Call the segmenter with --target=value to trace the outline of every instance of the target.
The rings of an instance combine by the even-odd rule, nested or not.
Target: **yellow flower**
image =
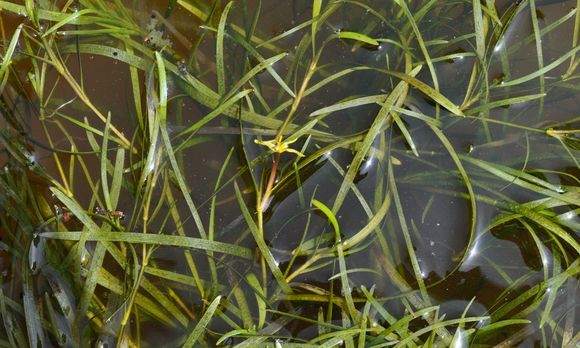
[[[282,141],[282,137],[281,136],[274,139],[267,141],[263,141],[256,139],[254,141],[255,143],[260,145],[265,146],[269,149],[274,153],[278,153],[281,154],[285,152],[293,153],[300,157],[304,157],[304,154],[296,150],[289,147],[289,145],[297,141],[299,139],[294,139],[286,142]]]

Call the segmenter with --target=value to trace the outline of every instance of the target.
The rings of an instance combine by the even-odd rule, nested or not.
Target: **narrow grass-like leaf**
[[[382,95],[368,96],[357,98],[342,102],[329,106],[319,109],[313,112],[309,116],[311,117],[325,114],[329,114],[336,111],[341,111],[350,108],[365,105],[382,103],[388,96],[384,94],[380,94]]]
[[[367,325],[369,313],[371,306],[371,302],[369,301],[365,303],[365,304],[359,325],[360,327],[361,333],[359,334],[358,345],[359,348],[363,348],[366,347]],[[369,292],[371,297],[374,291],[374,285],[370,290]]]
[[[467,190],[468,195],[472,212],[470,230],[470,234],[469,241],[466,247],[466,250],[469,250],[469,248],[474,239],[476,226],[476,210],[477,212],[476,203],[476,196],[474,192],[473,187],[471,183],[470,177],[467,173],[456,151],[451,144],[446,136],[437,127],[430,126],[431,129],[439,139],[446,149],[451,157],[457,168],[462,178],[464,183]],[[465,253],[463,257],[466,257],[467,253]],[[461,264],[462,262],[458,263]]]
[[[390,325],[394,325],[396,321],[395,317],[390,314],[384,306],[379,303],[367,289],[363,286],[361,289],[367,300],[367,303],[370,303],[372,307],[376,312],[378,314]],[[387,334],[378,336],[382,339],[391,340],[389,341],[395,340],[399,337],[396,334],[391,333]],[[404,336],[404,335],[399,332],[399,335]],[[380,328],[377,323],[377,327]],[[379,333],[385,331],[379,331]]]
[[[541,328],[543,328],[545,324],[551,320],[552,311],[554,310],[555,301],[560,293],[560,289],[565,282],[571,280],[567,278],[566,278],[554,283],[549,289],[545,303],[544,309],[541,314],[539,326]],[[554,267],[554,274],[560,271],[559,265],[555,262]]]
[[[108,145],[109,133],[111,121],[111,115],[109,112],[108,115],[107,120],[103,134],[103,142],[101,147],[100,160],[100,169],[102,190],[106,207],[110,212],[113,208],[111,202],[110,195],[108,179],[107,170],[108,159],[107,155],[108,151]]]
[[[101,130],[91,126],[89,121],[86,117],[81,120],[78,120],[70,116],[58,112],[54,114],[79,127],[85,131],[85,132],[90,133],[94,140],[94,136],[98,136],[102,137],[103,133]],[[112,135],[108,138],[119,144],[119,140],[115,139]]]
[[[192,3],[188,1],[184,0],[177,0],[177,4],[178,4],[196,17],[202,21],[206,21],[207,17],[207,13],[202,9],[199,6],[200,4],[196,2]]]
[[[156,108],[158,108],[157,116],[159,119],[158,123],[164,126],[166,122],[167,106],[167,96],[168,90],[167,83],[167,79],[164,60],[161,55],[157,50],[155,53],[158,77],[158,83],[159,101],[157,106],[156,104]]]
[[[416,157],[420,157],[418,152],[415,144],[409,131],[404,123],[401,119],[398,114],[394,113],[392,113],[392,117],[402,134],[410,148],[413,153]]]
[[[340,31],[337,36],[341,39],[348,39],[357,41],[366,44],[373,46],[378,46],[379,42],[378,41],[363,34],[355,32],[347,31]]]
[[[359,328],[352,328],[350,329],[343,329],[339,331],[334,331],[317,337],[307,342],[310,344],[315,345],[320,348],[331,348],[339,346],[344,343],[348,340],[352,340],[355,336],[359,334]]]
[[[351,247],[357,245],[370,235],[384,219],[390,207],[391,203],[390,196],[386,196],[381,205],[375,214],[369,221],[366,225],[351,237],[344,241],[343,243],[345,247]]]
[[[573,192],[563,192],[563,189],[559,186],[551,184],[533,175],[510,168],[499,164],[491,163],[480,160],[471,157],[461,156],[462,160],[472,163],[498,177],[506,181],[530,190],[562,201],[573,205],[580,206],[580,194]]]
[[[327,77],[308,88],[304,92],[304,98],[311,94],[319,90],[333,82],[338,80],[343,77],[355,72],[362,71],[366,71],[371,70],[369,67],[364,66],[360,67],[354,67],[345,69],[337,72]],[[274,117],[290,107],[294,100],[287,100],[286,102],[282,103],[276,108],[270,112],[267,116],[268,118]]]
[[[282,78],[275,70],[271,64],[265,68],[268,72],[280,86],[285,91],[293,98],[297,97],[292,90]],[[259,52],[253,47],[245,41],[245,39],[235,33],[234,38],[241,45],[252,55],[260,62],[262,62],[265,60]]]
[[[175,152],[172,147],[166,127],[161,127],[161,133],[166,152],[169,158],[173,171],[174,175],[183,196],[189,209],[190,213],[193,218],[199,233],[202,239],[207,239],[207,234],[196,207],[192,200],[188,189],[175,156]]]
[[[171,327],[177,327],[176,323],[168,316],[166,311],[160,307],[148,297],[140,293],[137,293],[134,302],[147,313],[164,325]],[[126,296],[124,286],[124,282],[120,281],[117,279],[103,268],[101,268],[97,279],[97,283],[117,295],[121,295]],[[125,303],[119,309],[121,312],[126,310]]]
[[[172,317],[176,319],[179,324],[183,327],[187,327],[189,321],[188,319],[177,306],[174,302],[169,299],[165,292],[149,281],[144,277],[143,277],[138,285],[144,290],[159,304],[161,308],[165,309]]]
[[[53,22],[57,22],[67,18],[68,14],[56,11],[52,11],[39,8],[33,5],[31,6],[35,7],[33,12],[36,12],[38,19],[45,20]],[[5,1],[0,1],[0,8],[24,17],[29,16],[29,12],[26,6]],[[33,1],[26,0],[26,4],[33,4]],[[75,19],[69,24],[77,24]]]
[[[151,59],[142,58],[128,51],[121,50],[116,47],[112,47],[98,44],[79,44],[78,49],[78,53],[97,55],[107,57],[115,60],[116,61],[124,63],[139,69],[139,70],[146,71],[151,67]],[[73,46],[66,46],[60,51],[63,53],[73,53],[77,52],[77,48]]]
[[[520,214],[534,222],[546,230],[553,233],[567,243],[574,249],[576,253],[580,254],[580,245],[576,239],[559,225],[555,223],[551,220],[540,214],[532,210],[520,205],[511,205],[512,209],[516,212]]]
[[[320,14],[322,4],[322,0],[313,0],[312,9],[312,20],[311,31],[312,49],[313,55],[315,51],[316,53],[316,36],[318,29],[318,18]]]
[[[540,26],[538,22],[538,13],[535,0],[530,0],[530,11],[533,31],[536,50],[537,63],[540,70],[544,67],[544,59],[542,39],[541,37]],[[539,77],[540,92],[543,93],[545,92],[545,75],[541,74]],[[544,99],[541,99],[538,111],[540,114],[543,113]]]
[[[256,48],[260,48],[260,47],[268,45],[287,37],[305,28],[312,25],[311,24],[315,20],[311,19],[309,20],[304,22],[290,29],[285,31],[279,35],[273,37],[257,45]]]
[[[475,35],[476,39],[476,50],[478,59],[483,63],[485,58],[485,41],[484,20],[481,3],[479,0],[473,0],[472,3],[473,8],[474,30]]]
[[[313,199],[311,203],[324,214],[331,223],[335,231],[336,247],[339,265],[343,296],[344,296],[346,304],[349,314],[353,320],[357,320],[358,314],[354,305],[352,298],[350,282],[349,282],[346,265],[344,252],[341,239],[339,225],[335,216],[329,208],[321,202],[315,199]]]
[[[457,326],[457,328],[453,336],[451,343],[451,347],[464,346],[467,344],[467,338],[472,330],[464,331],[465,323],[461,321]],[[474,296],[465,307],[462,313],[461,318],[462,319],[466,318],[468,312],[470,308],[475,300]]]
[[[580,28],[580,2],[577,0],[577,4],[573,11],[568,14],[575,14],[574,28],[573,32],[574,32],[572,39],[572,47],[576,47],[578,44]],[[568,69],[566,73],[562,76],[564,80],[565,79],[569,78],[574,72],[580,61],[573,55],[570,60],[570,64]],[[579,341],[578,336],[577,337],[577,341]]]
[[[230,1],[223,10],[218,27],[216,45],[216,62],[217,72],[218,94],[222,96],[225,94],[226,89],[225,82],[224,53],[224,40],[225,28],[228,14],[234,2]]]
[[[474,115],[480,112],[494,109],[505,106],[514,106],[519,103],[523,103],[529,101],[545,97],[547,95],[544,93],[538,94],[528,95],[500,100],[483,104],[473,108],[469,108],[469,114]]]
[[[235,337],[240,336],[247,334],[251,334],[254,333],[249,330],[245,329],[236,329],[228,332],[224,334],[220,337],[216,343],[216,346],[219,346],[224,342],[230,339]]]
[[[7,47],[5,52],[3,53],[2,62],[0,66],[0,93],[2,93],[4,89],[8,76],[7,71],[12,62],[12,58],[15,52],[16,47],[20,38],[20,35],[22,31],[23,26],[21,23],[16,29],[13,34],[10,42]]]
[[[193,347],[207,328],[207,327],[214,315],[220,303],[222,296],[217,296],[211,303],[206,310],[204,314],[192,331],[185,342],[184,341],[183,347]]]
[[[214,194],[211,201],[210,210],[210,214],[208,230],[208,240],[214,240],[215,236],[215,222],[216,206],[217,193],[220,186],[223,175],[225,170],[229,164],[231,158],[234,151],[233,147],[229,152],[223,164],[220,169],[216,182],[214,186],[214,190],[216,194]],[[211,294],[216,293],[217,287],[219,284],[217,272],[215,265],[213,261],[213,254],[208,252],[210,270],[212,287]]]
[[[401,95],[405,95],[409,85],[404,81],[400,81],[389,95],[383,104],[367,133],[362,144],[356,153],[348,170],[342,182],[336,197],[332,210],[335,215],[342,205],[352,183],[364,158],[367,154],[376,137],[386,124],[391,112],[391,107],[398,103],[402,103]],[[410,74],[412,76],[416,75],[420,70],[420,67],[413,70]]]
[[[118,202],[123,181],[123,176],[125,155],[125,151],[123,148],[119,148],[116,153],[115,165],[114,168],[110,192],[111,209],[116,209]]]
[[[459,108],[459,107],[449,100],[449,99],[432,87],[410,75],[404,74],[397,72],[391,71],[387,74],[397,77],[413,86],[430,98],[449,111],[455,115],[460,116],[464,116],[463,112]]]
[[[267,340],[270,340],[274,337],[276,337],[276,333],[286,326],[290,322],[290,318],[284,316],[275,320],[268,325],[257,333],[237,346],[239,348],[244,348],[257,347],[261,346],[261,343]],[[289,311],[289,313],[285,313],[292,315],[293,311]]]
[[[250,330],[255,326],[247,299],[245,294],[240,285],[240,282],[236,282],[236,283],[232,285],[232,293],[234,298],[237,305],[237,309],[235,312],[236,316],[240,318],[242,322],[242,326],[246,329]]]
[[[412,117],[423,121],[428,124],[436,127],[440,127],[441,126],[441,122],[435,118],[419,112],[395,106],[392,110],[402,115],[404,115]]]
[[[239,257],[246,259],[253,259],[253,254],[251,250],[237,245],[197,238],[170,235],[152,234],[147,234],[128,232],[90,232],[86,234],[86,241],[98,241],[119,242],[149,244],[156,246],[169,246],[213,251],[218,253],[222,253]],[[84,232],[43,232],[39,235],[44,238],[53,239],[79,241]]]
[[[188,287],[197,288],[194,278],[183,274],[172,271],[151,267],[150,265],[146,268],[145,272],[153,276],[158,277],[167,281],[177,283]]]
[[[521,77],[512,80],[506,81],[502,83],[497,86],[499,88],[503,88],[512,86],[524,83],[534,79],[538,77],[543,76],[550,71],[558,67],[568,59],[579,51],[580,51],[580,45],[572,49],[551,63],[531,73]]]
[[[16,342],[15,333],[15,324],[14,319],[12,313],[8,309],[6,305],[6,297],[2,289],[0,289],[0,310],[2,314],[2,320],[6,335],[10,346],[15,347],[17,346]],[[24,342],[20,342],[20,344],[24,344]]]
[[[251,215],[245,203],[241,192],[237,184],[234,181],[236,196],[245,220],[253,236],[259,250],[262,256],[265,260],[273,275],[281,289],[286,293],[292,293],[293,291],[284,278],[283,274],[278,267],[277,263],[267,246],[261,235],[257,225],[253,220]]]
[[[479,336],[493,335],[494,331],[505,328],[506,326],[519,325],[527,325],[531,323],[531,321],[527,319],[509,319],[505,320],[499,321],[483,326],[476,332],[475,339]]]
[[[60,201],[70,210],[71,214],[80,220],[87,229],[91,232],[97,232],[99,229],[98,225],[88,216],[86,210],[82,209],[80,205],[74,200],[68,196],[60,190],[56,188],[49,188],[53,195]]]
[[[258,308],[258,319],[257,328],[260,329],[263,327],[266,319],[266,314],[267,304],[265,299],[266,295],[265,290],[261,286],[258,279],[254,273],[249,273],[246,277],[248,283],[255,292],[255,295]]]
[[[415,250],[414,244],[411,238],[403,208],[399,195],[394,175],[392,163],[390,160],[388,166],[388,177],[389,185],[393,199],[402,234],[413,270],[414,276],[424,301],[427,305],[431,305],[429,295],[423,279],[423,276]]]
[[[323,212],[326,217],[331,223],[334,229],[336,235],[337,241],[337,242],[340,241],[340,231],[338,222],[335,216],[329,208],[323,203],[315,199],[314,198],[311,202],[314,206]]]
[[[60,28],[75,21],[82,16],[93,13],[97,12],[91,9],[83,9],[79,11],[75,11],[71,13],[65,18],[59,21],[52,26],[42,34],[42,37],[45,37],[55,32]]]
[[[223,103],[192,125],[177,134],[176,137],[180,137],[184,135],[194,133],[206,124],[211,121],[217,117],[225,111],[234,105],[241,99],[245,97],[250,94],[253,90],[248,89],[238,93],[232,97],[228,99]]]
[[[231,89],[221,100],[224,100],[229,98],[241,88],[251,79],[257,74],[263,70],[287,56],[287,53],[282,53],[275,56],[269,58],[262,61],[245,74],[241,79],[237,81]]]
[[[428,66],[434,87],[435,94],[438,94],[439,86],[437,75],[425,43],[423,39],[417,23],[414,16],[410,11],[405,1],[397,1],[397,3],[403,10],[407,19],[409,24],[412,28],[422,53]],[[458,114],[453,111],[449,109],[448,110],[456,114]],[[429,8],[426,5],[425,8]],[[430,87],[425,84],[425,86]],[[446,108],[446,106],[442,105]],[[460,113],[457,115],[461,115]]]
[[[22,262],[22,295],[23,299],[22,299],[27,330],[28,338],[28,343],[30,347],[48,347],[46,335],[42,327],[40,315],[41,311],[35,299],[33,284],[32,275],[27,262]]]
[[[353,182],[353,184],[350,189],[351,189],[357,198],[368,218],[370,219],[373,217],[373,213],[368,203],[361,192],[360,191]],[[345,172],[340,166],[332,157],[333,156],[328,156],[328,160],[333,166],[340,176],[344,176]]]
[[[326,334],[326,333],[330,332],[329,328],[325,325],[326,321],[322,307],[319,307],[317,319],[318,323],[318,335]]]
[[[464,324],[469,323],[487,320],[489,319],[489,317],[482,316],[478,317],[469,317],[465,318],[448,320],[444,321],[440,321],[421,329],[414,332],[408,336],[403,338],[395,347],[405,347],[407,343],[429,332],[435,332],[437,329],[444,328],[447,326],[453,326],[462,323]]]
[[[564,279],[577,275],[580,271],[580,259],[576,259],[567,269],[549,279],[530,288],[515,298],[496,309],[492,314],[492,320],[495,322],[505,317],[507,314],[512,312],[515,308],[521,310],[526,308],[521,305],[533,298],[537,299],[530,304],[537,306],[541,301],[542,297],[547,289],[554,284],[560,283]]]
[[[48,43],[46,38],[42,38],[41,42],[42,42],[51,64],[59,74],[68,84],[72,89],[78,98],[104,123],[106,122],[106,118],[94,104],[88,96],[83,88],[67,68],[59,53],[54,50],[53,46]],[[122,142],[125,147],[129,147],[130,142],[126,138],[122,132],[115,127],[111,127],[111,131],[115,133]]]

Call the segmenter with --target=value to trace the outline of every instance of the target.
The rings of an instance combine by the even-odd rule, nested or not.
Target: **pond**
[[[0,345],[16,347],[85,346],[108,347],[212,346],[303,347],[497,347],[579,346],[580,198],[580,68],[580,1],[292,0],[42,1],[0,1],[1,56],[0,179]]]

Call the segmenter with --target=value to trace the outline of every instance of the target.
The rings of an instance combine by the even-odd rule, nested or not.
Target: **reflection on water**
[[[454,117],[415,87],[401,106],[434,119],[449,141],[448,147],[421,117],[403,117],[399,126],[384,124],[354,176],[344,201],[335,212],[343,242],[358,235],[385,203],[389,210],[361,245],[346,251],[349,285],[358,307],[365,301],[364,289],[374,288],[374,294],[395,318],[409,312],[402,296],[428,289],[424,304],[439,305],[439,314],[451,319],[489,315],[494,321],[509,316],[497,309],[567,268],[574,250],[555,242],[552,233],[537,233],[538,225],[524,221],[522,213],[508,220],[511,205],[528,202],[527,208],[546,204],[541,213],[558,222],[576,239],[580,224],[576,207],[548,201],[545,195],[518,186],[519,174],[497,174],[480,163],[491,163],[526,172],[548,183],[552,193],[577,192],[579,170],[559,141],[531,131],[578,119],[577,85],[550,82],[566,72],[566,63],[549,70],[541,87],[537,78],[509,88],[505,84],[551,64],[569,50],[570,20],[542,38],[543,61],[538,63],[528,2],[497,1],[498,12],[515,16],[493,47],[485,81],[487,101],[499,101],[539,92],[546,96],[477,110],[465,118]],[[314,198],[332,208],[361,140],[329,150],[315,161],[302,166],[294,155],[283,154],[274,192],[264,216],[264,240],[284,277],[289,279],[296,295],[309,294],[313,297],[294,300],[290,294],[281,294],[277,281],[258,258],[248,259],[163,247],[156,249],[148,263],[144,297],[167,293],[182,317],[172,317],[170,312],[142,314],[167,321],[162,324],[145,318],[141,330],[151,345],[167,343],[159,337],[171,336],[170,342],[178,345],[190,322],[198,322],[212,295],[224,294],[235,312],[247,309],[254,317],[262,304],[249,274],[267,283],[263,296],[271,310],[263,320],[272,326],[280,318],[275,311],[289,312],[313,321],[330,310],[327,298],[343,292],[336,254],[312,264],[313,255],[336,246],[334,230],[326,217],[309,204]],[[173,187],[151,193],[154,215],[144,228],[137,207],[143,203],[137,176],[124,184],[117,209],[127,215],[118,230],[198,237],[205,233],[215,240],[256,250],[256,242],[240,210],[233,183],[239,184],[246,205],[256,220],[256,189],[268,179],[272,159],[253,139],[275,137],[275,128],[238,121],[237,116],[212,119],[192,135],[186,130],[212,109],[190,97],[178,78],[170,78],[167,132],[178,152],[177,157],[197,216],[192,216],[191,203],[181,198],[176,178],[166,170],[172,160],[164,153],[145,162],[147,180],[173,182]],[[64,134],[55,118],[90,113],[52,69],[46,77],[54,87],[51,104],[40,107],[36,99],[23,107],[21,100],[4,98],[14,112],[34,114],[25,135],[35,142],[30,159],[59,179],[67,171],[80,178],[70,185],[82,207],[95,206],[94,183],[87,183],[83,172],[100,172],[99,151],[80,127],[68,130],[59,143],[48,143],[47,134]],[[471,15],[471,5],[436,2],[418,27],[434,56],[445,57],[433,63],[441,92],[457,105],[464,103],[477,57],[473,53],[475,40],[455,40],[472,30],[472,22],[457,20]],[[388,25],[360,6],[334,12],[317,34],[322,38],[341,30],[359,30],[363,26],[372,36],[386,39],[374,50],[334,40],[328,43],[318,65],[324,68],[314,83],[345,69],[364,66],[379,70],[404,71],[404,50],[391,43],[399,39],[395,29],[407,25],[400,19]],[[87,90],[95,104],[114,115],[115,126],[136,144],[149,134],[138,125],[136,114],[150,110],[134,110],[130,70],[107,57],[82,54],[79,60],[69,59],[75,77],[82,71]],[[178,6],[167,20],[181,35],[166,56],[183,64],[182,74],[194,76],[216,90],[212,73],[215,36],[210,29],[189,28],[187,11]],[[308,95],[298,109],[294,124],[305,124],[313,111],[351,97],[391,93],[398,80],[370,69],[352,74]],[[302,139],[292,145],[309,155],[329,145],[328,139],[358,137],[372,125],[381,107],[375,103],[332,113],[319,129],[326,137]],[[107,299],[93,315],[101,321],[95,341],[98,346],[109,347],[125,339],[119,328],[128,311],[130,283],[99,288],[95,292]],[[266,38],[278,35],[311,18],[309,1],[249,1],[249,9],[260,3],[263,13],[255,32]],[[35,238],[28,251],[32,274],[42,273],[59,304],[71,311],[61,319],[72,323],[76,302],[70,288],[54,288],[73,281],[60,277],[45,258],[46,239]],[[291,107],[274,108],[289,99],[271,73],[258,74],[251,87],[261,91],[262,100],[252,100],[254,112],[281,120]],[[277,50],[291,56],[271,66],[281,77],[303,67],[296,60],[304,33],[296,32],[276,42]],[[565,320],[579,284],[573,276],[555,290],[560,294],[553,301],[552,321]],[[228,83],[238,81],[248,69],[243,49],[227,40],[225,61]],[[574,1],[535,1],[543,28],[567,14]],[[276,334],[306,341],[320,334],[317,324],[288,319]],[[135,279],[141,270],[118,264],[112,255],[102,261],[117,279]],[[235,318],[223,317],[211,322],[208,330],[222,334],[231,330]],[[165,12],[159,2],[148,2],[138,11],[142,17]],[[529,331],[518,343],[529,346],[542,340],[542,331]],[[248,18],[240,3],[228,20],[241,26]],[[69,139],[76,139],[74,152],[82,152],[86,168],[73,164]],[[463,168],[478,199],[476,211],[470,206]],[[135,261],[144,258],[144,251],[130,248],[117,251]],[[135,148],[128,161],[137,167],[147,149]],[[205,58],[194,63],[188,53],[195,44]],[[407,49],[421,61],[420,46],[412,39]],[[416,78],[433,84],[431,72],[425,67]],[[334,325],[343,326],[338,305],[330,316]],[[495,344],[511,337],[509,326],[491,342]],[[84,226],[75,218],[62,229],[81,230]],[[395,198],[388,170],[391,164],[398,194]],[[367,1],[371,6],[394,6],[392,1]],[[61,169],[53,160],[56,152],[68,168]],[[523,313],[536,324],[541,320],[539,314]],[[142,95],[150,105],[157,95]],[[148,77],[137,76],[143,89]],[[262,56],[274,55],[266,48],[260,49]],[[97,221],[116,217],[92,215]],[[87,250],[95,252],[95,243],[88,243]],[[72,268],[85,273],[87,265]],[[70,50],[74,41],[61,43]],[[496,122],[473,120],[479,116]],[[159,137],[155,146],[164,148]],[[226,343],[242,342],[234,337]]]

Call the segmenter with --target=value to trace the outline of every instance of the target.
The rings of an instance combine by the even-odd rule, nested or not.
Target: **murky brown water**
[[[501,206],[488,203],[502,194],[506,201],[526,202],[543,197],[497,179],[475,166],[470,158],[527,170],[556,186],[578,186],[579,171],[558,142],[522,129],[489,122],[485,130],[481,122],[441,115],[441,128],[463,160],[476,194],[490,198],[477,204],[475,234],[467,251],[473,211],[464,196],[468,192],[454,162],[431,130],[420,119],[404,118],[421,157],[414,157],[398,129],[387,129],[382,139],[391,145],[389,155],[373,154],[365,159],[354,182],[360,198],[351,191],[336,215],[344,238],[351,237],[368,223],[367,213],[360,203],[361,196],[375,212],[389,187],[387,178],[388,162],[393,156],[401,162],[393,169],[417,261],[432,304],[441,306],[439,313],[450,319],[459,318],[472,298],[467,316],[493,315],[495,309],[543,281],[545,269],[551,274],[565,263],[558,248],[547,234],[540,234],[547,255],[543,261],[527,229],[512,221],[489,229],[489,224],[502,213]],[[324,236],[332,232],[324,215],[312,214],[312,197],[331,206],[354,154],[348,149],[338,149],[300,170],[300,190],[291,176],[284,187],[275,193],[265,217],[264,237],[282,271],[290,274],[308,260],[303,257],[293,258],[292,251],[307,240],[321,248],[335,243]],[[382,235],[369,238],[366,248],[347,254],[347,268],[359,270],[348,275],[354,298],[364,298],[360,288],[375,286],[374,294],[397,319],[407,311],[401,299],[403,291],[387,275],[391,263],[415,291],[418,287],[394,206],[379,226]],[[186,148],[179,154],[185,178],[205,227],[208,223],[216,178],[232,146],[235,152],[224,174],[222,183],[237,175],[246,164],[236,121],[217,118],[196,137],[199,143]],[[67,64],[76,77],[81,73],[88,96],[104,112],[111,112],[114,125],[132,140],[143,136],[137,127],[129,69],[114,59],[92,54],[70,55]],[[551,86],[542,102],[535,100],[491,110],[488,117],[534,128],[576,119],[579,106],[578,88],[561,84]],[[64,137],[50,145],[41,126],[50,134],[62,134],[62,130],[50,119],[40,124],[38,100],[3,94],[4,104],[27,120],[26,136],[32,144],[35,160],[52,176],[61,177],[53,156],[56,151],[70,151],[70,142]],[[394,82],[370,70],[351,75],[306,97],[298,110],[297,125],[306,122],[310,113],[352,95],[371,95],[391,91]],[[380,69],[402,70],[399,49],[384,42],[376,49],[357,48],[336,39],[327,46],[320,62],[326,76],[348,67],[365,65]],[[255,249],[230,182],[218,193],[215,220],[215,240]],[[268,38],[283,33],[312,16],[309,1],[264,1],[255,35]],[[420,26],[425,40],[452,39],[472,30],[470,21],[460,19],[470,15],[470,3],[452,5],[437,4]],[[221,293],[237,304],[232,288],[239,285],[249,300],[255,297],[245,278],[250,273],[262,276],[261,263],[218,255],[216,259]],[[435,63],[442,93],[461,105],[474,61],[473,55]],[[175,134],[210,111],[187,95],[176,79],[171,79],[168,121]],[[325,119],[327,133],[346,137],[367,129],[380,107],[366,106],[336,113]],[[501,46],[516,47],[532,33],[529,8],[524,8],[496,45],[489,69],[489,82],[507,75],[500,61]],[[189,48],[205,30],[179,5],[167,19],[186,40],[175,38],[170,59],[187,61]],[[46,85],[55,85],[50,103],[42,112],[56,111],[77,118],[91,114],[53,70]],[[293,278],[298,293],[309,293],[306,284],[322,292],[341,293],[340,279],[329,280],[339,272],[337,264],[333,263]],[[358,30],[377,19],[362,8],[354,6],[334,13],[318,34],[321,38],[337,30]],[[147,346],[176,345],[188,329],[144,320],[141,335]],[[199,62],[186,68],[215,90],[213,55],[215,36],[207,32],[199,44]],[[545,66],[568,51],[573,25],[572,19],[542,39]],[[538,69],[534,41],[506,54],[512,80]],[[149,280],[163,292],[175,291],[185,306],[198,315],[204,302],[194,287],[151,276]],[[328,311],[328,302],[282,299],[272,300],[269,308],[316,320],[319,308]],[[178,224],[168,217],[171,202],[164,202],[148,229],[172,235],[182,226],[188,236],[200,236],[191,217]],[[157,248],[150,265],[190,276],[184,253],[173,248]],[[551,318],[558,323],[579,310],[568,307],[578,292],[577,277],[560,287]],[[247,70],[243,49],[226,40],[227,81],[236,82]],[[543,27],[569,12],[575,1],[536,1]],[[129,184],[122,191],[119,207],[127,216],[123,223],[128,232],[142,229],[138,217],[133,215],[137,195]],[[286,324],[277,334],[282,339],[293,337],[302,342],[317,336],[317,326],[297,319]],[[256,82],[268,104],[277,105],[288,98],[269,74],[260,74]],[[497,100],[538,91],[538,81],[512,88],[491,87],[490,98]],[[89,207],[92,196],[79,165],[70,174],[78,177],[72,188],[81,207]],[[411,91],[407,104],[427,115],[436,115],[435,105],[416,89]],[[154,10],[164,14],[165,2],[139,2],[138,23],[145,27]],[[99,317],[119,321],[116,304],[120,305],[121,297],[99,287],[97,293],[114,298]],[[516,342],[522,346],[543,346],[545,331],[533,329]],[[248,19],[241,7],[246,3],[250,14],[258,1],[238,2],[230,14],[231,22],[241,25]],[[276,42],[279,51],[294,53],[304,32],[298,32]],[[250,161],[264,156],[263,148],[253,143],[254,134],[243,135],[246,153]],[[92,152],[84,132],[73,126],[67,130],[80,151]],[[578,215],[564,205],[557,210],[559,214],[569,213],[568,231],[578,240]],[[206,254],[192,253],[202,279],[211,279]],[[438,54],[474,51],[465,41],[435,49]],[[392,27],[379,23],[371,31],[373,37],[398,38]],[[222,317],[209,324],[215,339],[232,328]],[[292,69],[292,56],[272,66],[282,77]],[[98,173],[101,164],[93,153],[83,155],[90,172]],[[259,181],[271,164],[267,158],[252,170]],[[114,345],[116,335],[98,331],[92,338]],[[251,178],[246,170],[237,180],[242,190],[251,188]],[[515,334],[510,325],[490,343],[499,343]],[[104,263],[121,278],[126,272],[108,257]],[[2,13],[5,28],[11,28],[22,19]],[[176,206],[182,217],[190,216],[185,200],[177,199]],[[567,63],[549,72],[546,81],[564,74]],[[376,8],[394,6],[392,1],[366,1]],[[292,156],[283,157],[283,172],[291,171]],[[73,50],[75,38],[64,38],[60,45]],[[497,9],[502,14],[513,2],[498,1]],[[19,66],[23,82],[30,66],[24,61]],[[275,292],[278,283],[268,278],[268,296]],[[252,210],[256,203],[252,193],[243,195]],[[306,150],[311,153],[325,143],[313,141]],[[275,312],[267,313],[266,324],[280,318]],[[429,71],[425,68],[417,78],[429,82]],[[42,294],[49,287],[40,281],[35,293]],[[67,226],[71,231],[82,227],[74,219]],[[256,103],[257,112],[267,115],[271,111]],[[533,312],[526,317],[537,325],[539,315]],[[336,306],[333,318],[340,325],[341,312]],[[69,163],[70,155],[58,153],[63,163]],[[573,250],[565,248],[563,255],[577,257]],[[2,269],[7,271],[10,260],[4,256]],[[257,313],[256,302],[250,302],[250,313]],[[272,51],[262,48],[262,56],[273,56]],[[161,192],[154,193],[155,200],[165,200]],[[419,47],[412,46],[413,52],[420,57]],[[578,121],[567,126],[578,129]],[[175,146],[184,140],[174,137]],[[101,44],[112,43],[105,37]],[[232,338],[228,343],[242,342]]]

